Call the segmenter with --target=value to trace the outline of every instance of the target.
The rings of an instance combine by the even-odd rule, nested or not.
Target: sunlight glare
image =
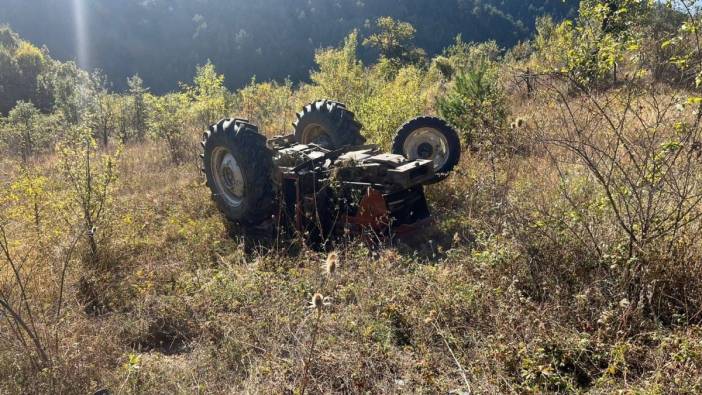
[[[79,66],[87,71],[89,67],[88,40],[86,21],[85,4],[84,5],[85,0],[72,0],[73,6],[74,27],[75,41],[77,52],[77,61]]]

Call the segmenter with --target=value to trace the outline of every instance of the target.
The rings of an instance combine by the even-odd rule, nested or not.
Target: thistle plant
[[[315,354],[315,350],[323,308],[331,305],[331,301],[329,297],[325,297],[320,293],[315,293],[308,305],[308,307],[315,315],[308,355],[306,360],[303,365],[303,376],[300,394],[304,395],[309,378],[309,369],[312,359]]]

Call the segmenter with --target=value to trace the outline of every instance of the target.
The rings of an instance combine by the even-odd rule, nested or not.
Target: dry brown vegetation
[[[446,183],[429,190],[438,225],[417,251],[392,245],[373,258],[361,243],[338,246],[339,266],[329,275],[323,268],[327,255],[304,250],[292,256],[284,251],[245,251],[239,239],[230,239],[194,164],[172,166],[161,142],[126,147],[117,168],[118,177],[100,235],[99,264],[93,264],[81,240],[75,249],[51,229],[61,228],[63,207],[51,207],[65,193],[56,177],[47,177],[39,227],[10,222],[4,225],[9,253],[21,267],[38,335],[50,362],[36,376],[27,374],[42,360],[31,344],[18,343],[11,331],[2,331],[1,365],[4,392],[84,392],[106,387],[115,393],[282,392],[300,389],[304,379],[309,392],[446,392],[459,389],[479,393],[545,391],[589,391],[697,392],[702,384],[702,334],[696,324],[702,320],[699,287],[702,278],[695,221],[665,241],[672,249],[647,248],[641,264],[630,261],[625,231],[608,210],[590,175],[568,150],[532,145],[532,154],[488,160],[478,154],[467,154],[457,173]],[[530,115],[519,133],[572,138],[556,105],[550,108],[545,97],[519,103],[519,112]],[[56,313],[57,277],[67,263],[63,313]],[[48,157],[34,169],[41,174],[59,174],[57,157]],[[317,291],[329,299],[318,315],[306,306]],[[5,182],[16,181],[21,173],[13,164],[3,165]],[[32,211],[27,199],[18,199],[11,209]],[[4,281],[3,295],[18,296],[12,281]],[[583,112],[582,97],[567,101]],[[316,326],[315,349],[306,366]],[[595,123],[592,132],[609,133]],[[673,204],[666,197],[659,204]]]
[[[358,111],[372,141],[387,145],[394,117],[436,111],[437,99],[455,84],[443,71],[491,51],[489,46],[458,45],[427,69],[407,64],[389,76],[387,63],[365,68],[356,62],[354,34],[343,47],[319,52],[320,70],[309,85],[257,83],[226,97],[214,69],[181,99],[145,96],[155,115],[170,114],[175,122],[148,121],[155,135],[123,144],[112,138],[106,148],[91,144],[90,128],[70,128],[56,150],[25,163],[17,158],[0,158],[0,393],[84,393],[106,388],[112,393],[567,393],[693,394],[702,392],[702,256],[700,241],[702,186],[699,108],[693,87],[670,86],[647,74],[593,87],[584,86],[577,73],[541,72],[526,85],[522,66],[537,59],[490,61],[498,83],[475,108],[503,105],[485,113],[506,115],[465,133],[465,141],[481,136],[466,149],[458,169],[446,182],[427,188],[436,224],[411,241],[394,243],[372,252],[358,240],[338,244],[333,252],[317,252],[290,241],[267,249],[230,236],[205,187],[195,150],[201,125],[210,113],[243,113],[271,133],[299,104],[333,91]]]

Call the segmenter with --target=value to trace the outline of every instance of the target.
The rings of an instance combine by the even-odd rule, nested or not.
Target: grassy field
[[[665,261],[665,278],[658,273],[640,300],[631,300],[632,279],[626,279],[626,264],[612,252],[601,260],[562,223],[566,200],[558,191],[563,182],[551,157],[534,144],[529,153],[496,158],[466,151],[458,171],[447,181],[427,190],[437,223],[412,245],[389,246],[372,255],[360,242],[349,241],[328,255],[304,249],[245,249],[240,239],[230,238],[204,184],[195,159],[173,167],[161,142],[147,142],[126,147],[120,154],[109,199],[97,230],[98,259],[91,258],[82,234],[66,231],[65,216],[76,208],[70,186],[61,179],[63,159],[51,155],[33,166],[38,177],[28,177],[13,162],[3,162],[3,182],[8,185],[5,209],[16,220],[4,223],[4,247],[20,270],[39,339],[52,365],[31,375],[39,354],[26,335],[19,342],[10,330],[1,332],[0,371],[2,393],[84,393],[108,387],[113,393],[329,393],[530,393],[551,392],[696,393],[702,390],[702,336],[699,306],[700,263],[695,259]],[[546,104],[516,96],[513,104],[519,113],[532,114],[518,132],[528,136]],[[597,237],[617,239],[619,233],[603,207]],[[9,271],[3,271],[5,295],[18,295]],[[56,313],[56,293],[63,280],[63,312]],[[673,296],[666,293],[679,284],[686,289]],[[686,298],[672,308],[667,297]],[[578,198],[585,203],[590,192],[586,190]],[[542,119],[557,119],[555,111]]]

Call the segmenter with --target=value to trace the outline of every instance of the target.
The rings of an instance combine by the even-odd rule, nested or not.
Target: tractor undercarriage
[[[382,153],[376,146],[346,147],[331,151],[315,145],[297,144],[286,138],[272,140],[270,144],[276,154],[274,160],[280,170],[278,184],[281,218],[276,218],[276,222],[292,224],[296,231],[315,243],[325,243],[336,235],[349,234],[360,234],[366,237],[386,237],[399,236],[416,230],[430,221],[430,215],[422,184],[435,177],[431,160],[409,160],[400,155]]]
[[[309,244],[323,248],[341,237],[358,235],[371,241],[400,237],[426,227],[431,221],[430,211],[424,193],[424,186],[444,180],[459,161],[460,145],[456,132],[441,119],[429,117],[414,118],[398,130],[393,146],[393,153],[385,153],[374,145],[364,145],[365,140],[360,133],[362,126],[343,104],[325,99],[308,105],[297,116],[294,134],[267,139],[249,121],[238,119],[225,119],[209,128],[203,135],[203,170],[215,201],[227,220],[243,229],[273,229],[275,234],[302,238]]]

